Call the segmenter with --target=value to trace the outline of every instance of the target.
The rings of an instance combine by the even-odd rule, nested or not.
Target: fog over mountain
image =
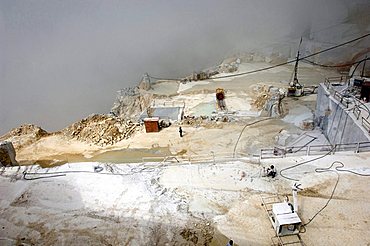
[[[179,1],[153,1],[53,0],[0,0],[0,134],[24,123],[33,123],[41,126],[50,131],[59,129],[92,113],[107,113],[112,105],[117,90],[125,87],[137,85],[144,72],[161,77],[180,77],[219,63],[225,58],[238,52],[258,50],[289,44],[296,46],[298,39],[302,36],[309,40],[328,44],[339,43],[369,32],[369,17],[370,5],[368,0],[316,0],[312,1],[280,0],[273,1],[259,0],[237,1],[199,0]],[[367,48],[364,42],[361,48]]]

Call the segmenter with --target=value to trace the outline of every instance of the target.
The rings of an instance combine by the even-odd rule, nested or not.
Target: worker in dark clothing
[[[234,245],[233,240],[230,240],[226,246],[233,246]]]
[[[273,164],[272,166],[271,164],[270,168],[267,168],[267,176],[269,176],[273,178],[276,176],[276,170]]]
[[[183,134],[182,127],[179,127],[179,131],[180,137],[183,137]]]

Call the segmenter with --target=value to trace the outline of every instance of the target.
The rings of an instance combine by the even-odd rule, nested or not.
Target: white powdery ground
[[[239,245],[267,245],[274,234],[266,214],[260,204],[260,195],[277,193],[290,195],[290,186],[295,182],[287,180],[278,175],[276,179],[262,177],[262,166],[258,164],[251,164],[246,160],[185,165],[175,164],[160,166],[149,164],[113,165],[94,163],[67,164],[57,168],[41,169],[35,166],[27,168],[28,172],[85,171],[90,173],[69,173],[65,176],[31,181],[19,180],[25,167],[4,168],[0,180],[0,192],[1,196],[0,209],[0,223],[3,227],[0,231],[0,238],[8,238],[8,242],[22,238],[28,243],[66,245],[90,244],[95,245],[107,243],[122,245],[150,245],[154,241],[175,243],[179,232],[178,227],[185,227],[193,216],[204,218],[229,238],[233,238]],[[349,240],[358,246],[370,240],[370,227],[367,223],[370,219],[370,195],[367,189],[368,177],[361,177],[340,172],[340,181],[334,197],[327,208],[307,227],[307,232],[301,236],[307,245],[333,245],[339,241]],[[286,175],[299,179],[304,189],[299,196],[300,216],[305,223],[325,204],[333,188],[336,178],[335,173],[314,173],[315,167],[327,167],[335,160],[343,161],[348,169],[370,175],[370,170],[368,166],[369,154],[337,153],[288,171]],[[274,164],[279,169],[313,158],[313,156],[296,157],[264,161],[263,166]],[[105,169],[100,173],[94,173],[94,168],[98,164]],[[224,241],[213,241],[214,245],[223,245]],[[128,175],[111,175],[112,172]]]
[[[251,164],[240,162],[229,162],[224,164],[218,163],[214,165],[200,165],[166,168],[160,182],[166,187],[175,188],[178,193],[187,194],[190,198],[189,208],[192,212],[212,219],[220,232],[229,238],[233,238],[239,245],[269,245],[274,234],[269,220],[261,204],[260,195],[272,194],[291,195],[291,185],[295,182],[285,179],[279,175],[274,179],[261,177],[262,167],[256,164]],[[356,245],[365,245],[370,239],[370,227],[368,223],[370,219],[370,193],[367,188],[367,184],[370,177],[363,177],[341,172],[338,186],[333,199],[325,210],[306,228],[307,232],[301,236],[306,245],[335,245],[339,242],[349,241]],[[370,157],[369,153],[355,154],[346,152],[327,156],[319,160],[305,164],[295,169],[290,170],[283,174],[297,178],[305,190],[299,196],[299,213],[304,223],[308,222],[317,211],[324,206],[334,186],[337,176],[333,172],[321,173],[315,173],[315,167],[328,167],[333,161],[342,161],[347,169],[364,174],[370,175],[370,168],[366,161]],[[302,156],[298,157],[264,161],[262,165],[266,167],[272,164],[276,165],[278,170],[318,156]],[[175,178],[181,175],[181,181]]]
[[[0,179],[1,208],[0,212],[1,216],[0,223],[4,228],[0,229],[0,237],[4,241],[13,242],[25,237],[26,243],[82,245],[81,244],[94,244],[98,245],[106,242],[124,244],[137,241],[141,245],[149,243],[156,237],[162,237],[162,241],[170,241],[177,237],[175,227],[184,227],[188,219],[183,199],[160,186],[157,181],[160,169],[143,169],[139,165],[105,166],[101,173],[94,173],[94,167],[99,163],[78,163],[47,169],[41,169],[35,166],[16,168],[6,168]],[[47,173],[62,172],[73,172],[60,177],[32,180],[17,180],[25,169],[29,172]],[[44,177],[49,174],[37,174],[28,177]],[[121,175],[111,175],[112,167],[114,172]],[[104,238],[110,235],[110,238]]]
[[[215,93],[199,93],[197,94],[184,94],[178,95],[171,97],[171,101],[176,105],[183,105],[185,102],[185,108],[184,115],[203,115],[210,116],[214,110],[215,112],[217,107],[217,102],[215,97]],[[233,112],[234,110],[236,114],[241,116],[246,115],[251,116],[258,116],[260,112],[252,109],[251,103],[253,102],[252,98],[248,94],[244,92],[240,92],[236,93],[231,91],[226,91],[226,100],[228,111]],[[156,99],[156,104],[161,105],[165,104],[168,99]],[[208,106],[205,110],[201,110],[202,106]],[[198,85],[201,82],[197,82]]]
[[[210,83],[211,82],[205,81],[196,81],[194,82],[180,83],[178,88],[177,93],[180,93],[187,90],[192,88],[193,87],[197,85],[206,85]]]

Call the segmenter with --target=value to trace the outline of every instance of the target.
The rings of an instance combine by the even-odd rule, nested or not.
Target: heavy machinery
[[[291,82],[289,88],[288,86],[288,91],[287,96],[293,96],[298,97],[303,95],[304,94],[303,91],[304,88],[303,87],[298,81],[298,79],[296,79]]]
[[[293,194],[293,205],[287,201],[281,202],[283,203],[278,203],[272,204],[272,214],[271,218],[274,229],[277,236],[284,236],[288,235],[299,234],[300,227],[302,222],[297,214],[298,210],[297,193],[300,185],[294,184],[292,188]]]
[[[298,80],[297,74],[298,70],[298,63],[300,59],[299,58],[300,54],[299,50],[302,42],[302,38],[301,38],[298,49],[296,59],[294,70],[294,76],[292,80],[289,85],[288,90],[287,96],[294,96],[298,97],[304,95],[303,90],[303,85],[300,84]]]
[[[301,191],[300,184],[295,184],[292,186],[293,200],[293,205],[289,202],[287,196],[285,201],[281,201],[279,197],[277,196],[261,197],[262,204],[266,211],[271,222],[276,235],[277,243],[279,245],[291,244],[293,242],[299,244],[303,244],[301,239],[299,235],[302,223],[302,222],[298,215],[298,208],[297,193],[299,189]],[[290,236],[294,236],[297,238],[289,238],[290,242],[285,244],[283,238]]]
[[[216,93],[217,107],[221,110],[226,110],[225,97],[225,92],[223,88],[218,88],[216,89]]]

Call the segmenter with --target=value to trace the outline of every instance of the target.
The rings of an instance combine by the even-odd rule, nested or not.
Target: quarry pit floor
[[[291,187],[295,181],[289,180],[280,175],[273,179],[264,177],[262,169],[274,163],[278,170],[315,158],[315,156],[298,156],[268,160],[261,160],[254,158],[261,148],[292,143],[306,132],[299,127],[303,120],[312,118],[317,96],[311,95],[296,99],[284,98],[284,115],[279,118],[257,117],[259,110],[253,107],[255,88],[262,85],[286,88],[293,66],[285,66],[262,73],[228,79],[221,79],[183,84],[176,82],[164,82],[153,85],[153,93],[157,95],[157,101],[171,100],[186,103],[185,114],[189,115],[211,111],[215,109],[214,90],[222,86],[226,91],[226,103],[230,111],[244,112],[229,122],[205,122],[183,125],[184,137],[180,138],[178,130],[179,125],[175,124],[156,133],[146,133],[143,126],[130,137],[111,146],[101,147],[65,138],[57,134],[45,137],[17,151],[17,160],[26,166],[1,168],[0,185],[0,244],[53,245],[225,245],[230,237],[239,245],[270,245],[275,234],[266,213],[261,205],[261,196],[275,194],[291,197]],[[300,181],[303,189],[299,194],[299,215],[304,223],[309,222],[313,215],[325,205],[338,179],[338,185],[329,204],[306,228],[306,232],[300,235],[305,245],[367,245],[370,241],[370,194],[367,189],[368,177],[334,171],[322,173],[315,172],[316,167],[328,167],[335,161],[343,162],[346,168],[366,175],[370,174],[368,153],[337,152],[283,173]],[[315,68],[307,65],[300,68],[301,84],[316,85],[327,76],[339,76],[335,71]],[[269,65],[264,63],[241,64],[240,72]],[[161,161],[167,156],[173,156],[166,161]],[[95,172],[97,166],[101,172]]]
[[[74,139],[67,139],[58,133],[42,138],[36,142],[17,150],[17,160],[24,165],[39,163],[45,166],[69,162],[92,161],[112,161],[112,158],[105,159],[100,155],[113,151],[110,155],[117,156],[115,163],[130,162],[141,162],[143,157],[161,157],[180,154],[193,155],[209,155],[213,153],[232,153],[236,151],[252,154],[257,154],[260,148],[274,146],[280,132],[287,132],[291,135],[290,139],[304,132],[299,128],[304,119],[312,119],[316,103],[316,95],[310,95],[299,98],[284,98],[283,103],[283,113],[282,117],[261,122],[245,129],[242,134],[235,150],[236,141],[245,125],[260,120],[261,110],[252,104],[259,100],[255,96],[268,87],[287,88],[292,72],[293,66],[287,65],[260,73],[245,75],[240,77],[189,82],[184,84],[174,81],[164,81],[152,84],[152,89],[148,91],[155,95],[154,99],[157,104],[168,102],[185,105],[184,115],[212,115],[212,111],[216,111],[215,90],[219,88],[224,88],[226,93],[226,104],[229,112],[231,112],[231,122],[216,122],[208,121],[187,125],[182,125],[184,132],[184,137],[180,139],[178,131],[179,124],[175,124],[168,128],[163,129],[158,133],[147,134],[143,126],[130,137],[115,144],[102,147],[81,142]],[[336,71],[314,67],[303,63],[300,68],[300,82],[307,86],[317,85],[327,77],[339,75]],[[271,64],[260,62],[242,63],[238,72],[242,72],[269,66]],[[125,152],[123,156],[120,152]]]

